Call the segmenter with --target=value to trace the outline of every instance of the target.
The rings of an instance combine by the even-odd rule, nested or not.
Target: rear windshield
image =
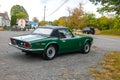
[[[53,30],[54,29],[48,28],[38,28],[32,32],[34,33],[32,34],[38,34],[50,36]]]

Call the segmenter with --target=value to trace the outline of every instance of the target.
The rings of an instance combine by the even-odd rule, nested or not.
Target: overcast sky
[[[96,6],[95,6],[90,2],[88,1],[90,0],[0,0],[0,12],[4,12],[7,11],[10,16],[10,10],[12,6],[18,4],[16,5],[20,5],[24,7],[28,13],[29,15],[29,19],[31,20],[34,18],[32,17],[37,17],[40,21],[43,20],[44,14],[44,6],[46,6],[46,12],[45,10],[46,14],[45,14],[46,16],[46,20],[48,21],[52,21],[56,19],[58,19],[63,16],[68,16],[69,14],[67,9],[70,8],[71,10],[71,11],[76,7],[78,7],[80,2],[82,2],[84,4],[83,7],[85,12],[89,12],[92,13],[97,14],[96,11]]]

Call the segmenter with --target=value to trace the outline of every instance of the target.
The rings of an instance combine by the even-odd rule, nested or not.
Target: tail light
[[[11,38],[12,39],[10,39],[12,44],[15,44],[15,40]]]
[[[24,42],[24,46],[28,48],[32,47],[31,46],[30,44],[26,42],[25,44]]]

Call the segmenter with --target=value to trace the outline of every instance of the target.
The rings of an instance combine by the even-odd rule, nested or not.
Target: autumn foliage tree
[[[82,28],[86,26],[85,21],[86,23],[86,19],[83,17],[85,13],[84,14],[83,8],[81,3],[80,3],[78,8],[75,8],[73,11],[69,21],[70,21],[69,24],[72,28]]]
[[[57,20],[53,21],[53,22],[52,24],[56,26],[66,26],[73,29],[74,28],[79,29],[77,28],[82,29],[85,27],[87,27],[91,26],[95,28],[97,28],[101,30],[117,29],[120,29],[120,17],[115,15],[116,16],[112,16],[106,15],[108,16],[102,16],[98,18],[96,18],[95,14],[91,13],[86,13],[83,11],[83,7],[81,6],[83,6],[80,2],[79,7],[74,8],[71,15],[68,17],[64,17],[66,16],[61,17]],[[94,0],[97,1],[99,0]]]
[[[58,25],[61,26],[67,26],[67,17],[63,17],[59,18],[58,22],[59,21]]]
[[[33,17],[32,21],[35,22],[39,22],[38,18],[37,17]]]
[[[59,26],[66,26],[72,29],[74,28],[78,28],[76,29],[80,28],[81,29],[88,26],[89,25],[88,21],[90,18],[91,20],[93,16],[89,15],[91,16],[87,16],[85,12],[83,10],[83,6],[82,8],[83,4],[81,2],[78,7],[74,8],[71,15],[69,16],[65,16],[61,17],[57,20],[53,21],[53,23],[52,24],[56,26],[56,25]],[[91,24],[92,24],[92,23],[91,22]]]

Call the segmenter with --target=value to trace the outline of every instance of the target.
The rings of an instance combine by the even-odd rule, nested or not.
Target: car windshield
[[[53,30],[54,29],[48,28],[38,28],[32,32],[34,33],[32,34],[38,34],[50,36]]]

